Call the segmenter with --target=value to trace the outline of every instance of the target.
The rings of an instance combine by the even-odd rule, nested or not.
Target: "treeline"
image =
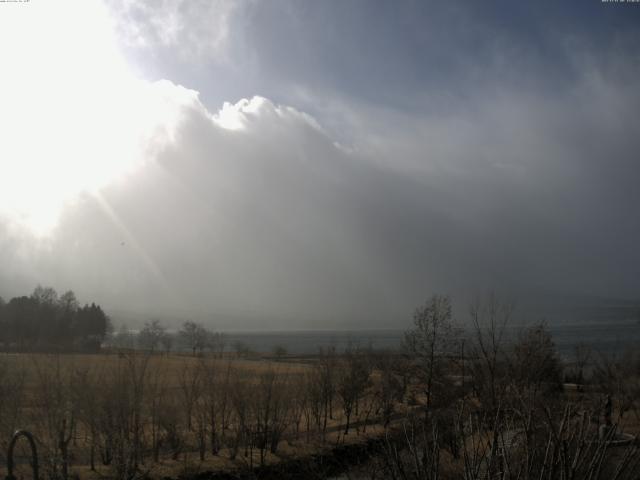
[[[121,351],[137,350],[152,353],[160,352],[168,354],[174,351],[189,351],[192,355],[210,353],[222,358],[226,345],[226,337],[223,333],[213,331],[196,321],[185,321],[178,332],[170,332],[164,327],[159,320],[155,319],[145,322],[141,330],[137,333],[133,332],[124,324],[108,339],[108,347],[115,348]]]
[[[3,350],[20,352],[29,351],[98,351],[111,327],[110,320],[99,305],[95,303],[80,305],[73,291],[68,291],[59,296],[53,288],[38,286],[30,296],[15,297],[6,302],[0,297],[0,344]]]

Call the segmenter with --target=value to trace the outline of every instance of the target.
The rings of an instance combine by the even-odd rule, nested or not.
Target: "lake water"
[[[227,349],[232,351],[234,343],[240,341],[247,345],[251,350],[259,352],[271,352],[275,346],[282,346],[291,354],[316,354],[319,348],[335,347],[338,352],[342,351],[350,344],[356,344],[362,347],[371,346],[376,349],[396,349],[400,347],[405,330],[395,329],[385,330],[311,331],[247,332],[227,332]],[[576,345],[582,343],[587,345],[597,352],[610,355],[628,348],[640,348],[640,323],[636,321],[617,321],[615,322],[600,322],[581,324],[571,324],[549,325],[557,350],[564,359],[572,359]],[[518,329],[514,328],[512,333],[516,333]]]

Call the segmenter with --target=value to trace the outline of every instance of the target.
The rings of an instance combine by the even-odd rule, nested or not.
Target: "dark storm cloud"
[[[191,86],[202,93],[205,103],[215,108],[226,100],[260,94],[313,111],[321,107],[317,103],[336,99],[351,104],[369,103],[419,113],[425,109],[463,108],[480,94],[493,93],[505,88],[539,92],[553,96],[563,96],[582,75],[585,61],[607,67],[613,54],[635,55],[640,9],[594,2],[521,2],[505,1],[483,2],[447,2],[425,1],[386,2],[353,1],[303,2],[276,0],[271,2],[213,2],[196,9],[198,3],[172,2],[173,8],[144,8],[145,2],[136,2],[128,9],[135,15],[136,31],[147,32],[147,48],[129,50],[134,59],[162,78],[168,74],[173,81]],[[163,25],[162,17],[181,20],[184,27],[171,42],[157,40]],[[191,31],[201,32],[208,21],[211,25],[213,47],[205,35],[195,39]],[[122,25],[130,25],[132,18],[121,20]],[[314,97],[305,103],[306,95]]]
[[[497,2],[460,4],[425,2],[274,2],[216,4],[224,13],[223,32],[199,50],[188,50],[193,37],[181,35],[191,23],[199,33],[216,8],[181,16],[180,2],[170,5],[176,35],[162,38],[155,30],[143,1],[127,21],[140,23],[148,41],[141,47],[129,47],[133,59],[153,51],[147,66],[161,76],[202,91],[202,103],[191,96],[179,100],[184,115],[162,147],[152,148],[148,161],[132,175],[104,189],[98,199],[87,195],[66,211],[48,244],[13,260],[13,270],[37,281],[70,286],[116,310],[214,318],[225,327],[283,327],[390,326],[409,319],[413,307],[435,291],[462,296],[492,288],[524,298],[534,291],[636,297],[640,257],[636,245],[640,230],[637,152],[640,141],[637,39],[637,9],[603,4]],[[211,115],[223,101],[262,92],[275,101],[255,99],[226,109],[238,130],[225,128]],[[19,242],[1,243],[7,258]]]
[[[637,137],[623,122],[631,122],[639,98],[598,85],[586,85],[562,105],[512,97],[487,102],[476,116],[413,126],[425,136],[409,130],[402,159],[339,147],[308,115],[258,99],[238,107],[242,130],[220,128],[197,102],[185,105],[185,117],[175,133],[173,142],[134,176],[103,191],[101,203],[89,197],[67,212],[54,236],[43,270],[62,284],[81,284],[86,294],[122,308],[215,318],[230,327],[229,318],[243,318],[242,325],[255,327],[268,320],[278,326],[386,325],[407,317],[413,306],[435,290],[462,294],[490,287],[522,296],[533,290],[633,296],[635,277],[640,262],[635,243],[640,227],[635,211],[638,199],[633,177]],[[598,104],[605,99],[616,122],[604,122]]]

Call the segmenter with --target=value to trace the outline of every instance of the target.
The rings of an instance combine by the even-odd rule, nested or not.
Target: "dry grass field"
[[[270,359],[154,354],[128,352],[103,354],[4,354],[0,356],[1,394],[0,421],[2,429],[0,444],[4,453],[12,430],[23,429],[33,432],[37,440],[41,467],[48,477],[62,478],[125,477],[141,473],[154,477],[175,476],[209,470],[241,470],[259,465],[312,454],[335,445],[359,441],[381,432],[381,404],[375,394],[374,384],[380,384],[379,373],[362,372],[367,381],[351,393],[345,391],[352,387],[343,359],[334,356],[303,362]],[[19,469],[25,474],[25,442],[17,448]],[[345,412],[343,397],[347,399],[351,411]],[[346,430],[346,414],[351,426]]]
[[[178,388],[185,371],[196,368],[202,364],[203,358],[179,354],[159,354],[147,355],[139,353],[124,354],[115,352],[100,354],[77,354],[73,353],[63,354],[28,353],[0,353],[0,363],[5,369],[21,372],[24,376],[24,388],[31,389],[38,387],[39,373],[58,366],[62,371],[84,371],[97,375],[103,375],[122,368],[133,358],[139,363],[146,361],[146,368],[148,372],[163,375],[169,388]],[[310,363],[271,360],[257,357],[253,359],[245,359],[229,356],[224,358],[208,357],[203,359],[217,370],[223,369],[229,366],[246,376],[257,375],[269,371],[297,375],[303,374],[311,368]]]

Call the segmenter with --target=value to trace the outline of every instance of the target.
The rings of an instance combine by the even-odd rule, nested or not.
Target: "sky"
[[[100,303],[114,318],[198,319],[213,327],[244,329],[392,328],[409,323],[414,308],[436,293],[447,294],[460,301],[491,290],[516,301],[542,294],[638,299],[640,215],[640,121],[640,3],[595,0],[519,2],[216,0],[35,0],[0,4],[0,295],[5,299],[30,292],[38,284],[74,290],[81,301]]]

